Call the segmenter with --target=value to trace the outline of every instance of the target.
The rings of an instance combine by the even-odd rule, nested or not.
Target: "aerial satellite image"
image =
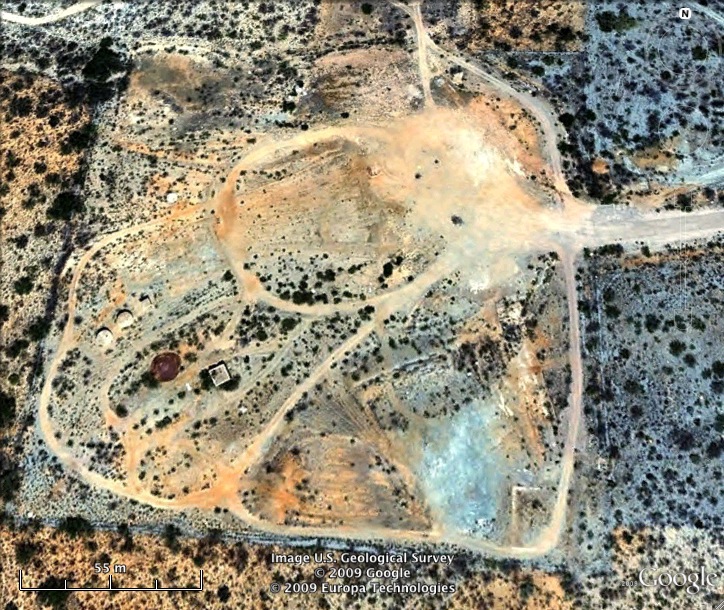
[[[376,610],[723,610],[724,595],[724,1],[586,0],[5,0],[0,3],[0,610]]]

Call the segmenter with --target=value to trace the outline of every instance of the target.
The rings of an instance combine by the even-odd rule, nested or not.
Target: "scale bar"
[[[73,592],[95,592],[110,591],[149,592],[180,591],[199,592],[203,591],[204,582],[203,575],[203,570],[199,570],[199,587],[159,587],[158,580],[154,579],[154,587],[113,587],[112,579],[112,575],[109,575],[109,580],[108,587],[68,587],[67,580],[63,580],[63,588],[53,588],[29,587],[23,586],[23,572],[21,568],[18,577],[19,592],[28,592],[58,591]]]

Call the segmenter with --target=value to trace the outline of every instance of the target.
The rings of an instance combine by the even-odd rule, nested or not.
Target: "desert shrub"
[[[79,516],[71,516],[63,519],[58,526],[59,531],[63,532],[72,537],[78,537],[92,534],[94,531],[92,524],[84,518]]]
[[[73,214],[82,212],[84,207],[80,196],[70,191],[63,191],[57,195],[53,203],[47,210],[47,215],[51,218],[59,220],[70,220]]]
[[[14,396],[5,392],[0,389],[0,429],[6,428],[14,421],[16,412],[16,401]]]

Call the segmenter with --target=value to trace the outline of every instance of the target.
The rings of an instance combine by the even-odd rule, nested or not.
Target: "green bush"
[[[50,329],[51,325],[50,321],[42,317],[38,316],[30,325],[27,332],[29,337],[32,341],[40,341],[46,337]]]
[[[0,389],[0,429],[3,429],[7,427],[14,421],[16,413],[16,401],[14,396],[5,392]]]
[[[636,26],[637,20],[632,17],[624,10],[619,12],[606,11],[601,12],[596,15],[596,20],[602,32],[610,32],[615,31],[619,33],[630,29]]]
[[[20,278],[13,283],[13,287],[16,293],[20,295],[28,294],[32,291],[34,286],[32,280],[29,276],[25,275]]]
[[[91,523],[83,517],[77,516],[71,516],[63,519],[58,526],[58,529],[72,537],[76,537],[89,535],[93,533],[94,529]]]
[[[73,214],[82,212],[84,208],[81,198],[76,194],[70,191],[63,191],[57,195],[52,205],[47,209],[47,215],[51,218],[59,220],[70,220]]]

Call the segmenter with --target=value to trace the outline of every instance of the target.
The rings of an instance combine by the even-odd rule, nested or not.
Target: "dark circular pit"
[[[151,373],[156,380],[163,382],[173,380],[179,373],[181,363],[181,359],[179,355],[173,352],[162,352],[155,356],[151,364]]]

